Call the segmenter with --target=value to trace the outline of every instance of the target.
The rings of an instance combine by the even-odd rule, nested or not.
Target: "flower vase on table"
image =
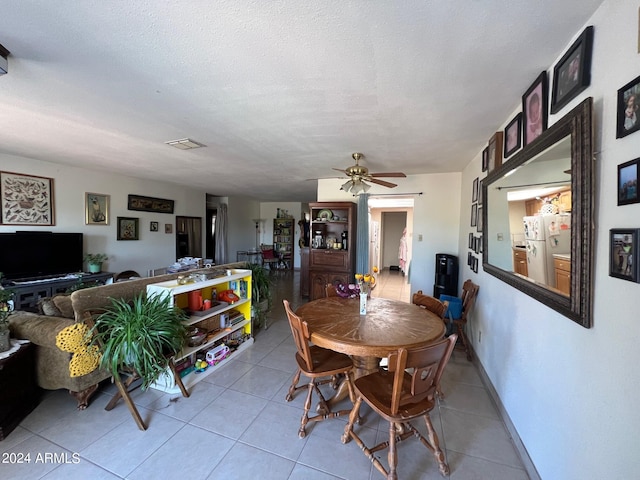
[[[356,281],[359,288],[360,296],[360,314],[366,314],[367,305],[367,301],[371,294],[371,290],[375,284],[375,277],[369,273],[363,274],[357,273],[355,276]]]

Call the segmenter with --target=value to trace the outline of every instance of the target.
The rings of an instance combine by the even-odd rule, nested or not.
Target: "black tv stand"
[[[57,294],[66,292],[67,290],[80,282],[85,283],[94,283],[103,284],[115,274],[108,272],[102,272],[100,273],[86,273],[78,274],[77,278],[73,277],[66,278],[64,275],[58,275],[53,278],[48,279],[40,277],[37,279],[17,279],[13,280],[13,285],[8,287],[14,292],[14,305],[16,310],[23,310],[36,311],[38,301],[42,298],[50,297]]]

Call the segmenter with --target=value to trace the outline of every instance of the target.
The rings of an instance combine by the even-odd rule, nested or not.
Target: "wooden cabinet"
[[[227,363],[228,357],[247,348],[253,343],[251,311],[251,270],[235,269],[228,275],[181,285],[175,280],[147,285],[147,295],[157,294],[170,297],[172,304],[188,311],[189,305],[189,296],[195,294],[203,299],[212,299],[214,288],[219,302],[222,291],[233,290],[240,299],[232,303],[221,302],[218,306],[212,300],[212,307],[207,310],[193,311],[185,322],[187,326],[200,328],[209,332],[206,339],[201,345],[192,347],[187,346],[174,358],[177,370],[184,371],[181,375],[183,383],[187,389],[206,377],[222,365]],[[207,352],[216,350],[223,345],[230,348],[230,355],[226,355],[221,361],[209,366],[205,371],[196,373],[192,367],[196,359],[205,359]],[[172,374],[169,370],[151,387],[170,393],[181,393]]]
[[[541,200],[535,199],[525,200],[525,205],[526,215],[529,216],[538,215],[542,206],[545,203]]]
[[[292,258],[294,246],[295,226],[293,218],[277,218],[273,220],[273,243],[274,251],[279,257],[281,261],[280,264],[284,266],[287,269],[292,269]]]
[[[558,205],[560,213],[568,212],[572,212],[572,200],[571,191],[567,190],[560,193],[558,199]]]
[[[310,232],[311,242],[309,256],[309,270],[310,300],[325,297],[325,287],[327,283],[353,283],[355,270],[356,220],[356,205],[352,202],[319,202],[310,204],[311,218]]]
[[[571,275],[571,265],[570,260],[563,259],[559,258],[554,258],[555,276],[556,287],[555,288],[565,295],[570,295]]]
[[[526,254],[526,250],[524,249],[513,248],[513,267],[514,273],[519,274],[524,276],[528,276],[528,270]]]

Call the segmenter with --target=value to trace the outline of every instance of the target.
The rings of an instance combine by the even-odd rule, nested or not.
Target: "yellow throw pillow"
[[[69,364],[70,376],[75,377],[83,376],[92,372],[98,368],[100,360],[100,354],[97,346],[89,346],[87,336],[89,332],[89,328],[83,323],[76,323],[61,330],[56,337],[56,346],[62,350],[73,354]]]

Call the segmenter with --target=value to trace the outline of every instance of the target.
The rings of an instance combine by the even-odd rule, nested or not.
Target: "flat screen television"
[[[11,233],[0,233],[0,271],[7,280],[42,278],[79,272],[83,271],[83,233],[63,233],[28,231]]]

